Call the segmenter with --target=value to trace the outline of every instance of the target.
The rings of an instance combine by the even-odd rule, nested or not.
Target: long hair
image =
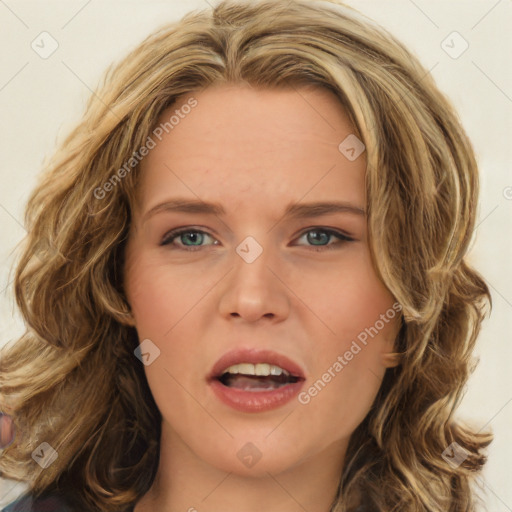
[[[152,34],[116,66],[109,69],[95,96],[90,99],[81,123],[68,135],[46,167],[26,206],[25,222],[28,232],[15,272],[14,287],[16,301],[28,328],[23,335],[0,352],[0,408],[14,417],[20,435],[0,458],[0,475],[29,482],[32,493],[64,488],[92,510],[118,511],[137,501],[151,486],[158,464],[161,415],[152,397],[141,364],[133,353],[139,342],[135,328],[126,323],[129,307],[123,287],[124,252],[139,175],[140,149],[146,145],[160,113],[182,95],[223,83],[248,84],[256,88],[300,88],[303,84],[321,87],[335,93],[367,149],[366,190],[370,252],[377,274],[402,307],[402,326],[394,347],[401,354],[400,365],[387,371],[378,395],[368,415],[352,435],[332,512],[348,512],[363,504],[365,510],[466,512],[475,510],[472,478],[486,461],[482,451],[491,441],[491,435],[476,433],[453,418],[473,366],[472,351],[492,296],[484,280],[464,259],[473,234],[479,189],[478,172],[473,149],[449,100],[437,88],[431,76],[411,53],[386,31],[352,9],[334,2],[269,0],[252,2],[222,2],[211,10],[192,13]],[[58,458],[44,470],[32,460],[31,453],[44,441],[58,453]],[[462,464],[452,464],[442,453],[455,447],[465,453]]]

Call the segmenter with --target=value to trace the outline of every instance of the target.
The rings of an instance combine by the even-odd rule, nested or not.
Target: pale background
[[[471,378],[459,415],[471,420],[477,429],[491,428],[496,438],[489,451],[490,459],[482,478],[487,509],[491,512],[512,511],[511,461],[512,449],[512,381],[509,366],[512,362],[511,330],[512,326],[512,171],[512,69],[510,63],[512,52],[512,0],[443,1],[439,0],[352,0],[347,2],[386,27],[416,53],[442,89],[453,101],[474,144],[481,168],[482,193],[478,214],[478,226],[470,256],[471,262],[481,271],[491,288],[494,305],[491,317],[484,323],[478,346],[480,365]],[[51,154],[56,142],[78,121],[86,101],[108,65],[124,55],[154,29],[196,8],[207,8],[214,0],[163,1],[149,0],[79,0],[44,1],[0,0],[0,308],[1,344],[15,338],[24,328],[13,306],[10,267],[13,260],[12,249],[24,237],[23,210],[44,157]],[[23,485],[0,480],[0,507],[13,500],[25,489]],[[49,36],[39,36],[46,31],[59,43],[56,52],[44,60],[30,47],[33,41],[41,46],[41,37],[46,37],[45,49],[51,48]],[[444,47],[455,56],[467,41],[469,48],[457,58],[452,58],[441,45],[445,39]],[[454,30],[462,36],[449,36]]]

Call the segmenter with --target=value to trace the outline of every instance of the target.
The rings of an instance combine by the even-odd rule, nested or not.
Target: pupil
[[[194,232],[190,232],[182,235],[182,242],[184,241],[183,238],[184,236],[186,241],[188,236],[190,241],[193,243],[188,245],[200,245],[200,243],[202,240],[202,238],[197,239],[196,237],[202,237],[202,234],[200,233]],[[194,240],[195,238],[195,242],[194,244]]]
[[[330,236],[326,233],[321,231],[310,231],[307,236],[308,236],[308,241],[312,243],[314,245],[321,245],[321,243],[319,244],[317,243],[319,239],[323,237],[323,242],[327,242],[329,237]]]

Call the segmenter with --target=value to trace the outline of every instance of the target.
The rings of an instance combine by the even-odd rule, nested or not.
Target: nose
[[[263,318],[276,322],[282,321],[289,316],[290,300],[287,288],[278,272],[276,272],[277,266],[274,259],[270,260],[270,249],[263,249],[262,253],[253,261],[249,262],[235,252],[233,256],[234,262],[232,271],[227,275],[223,285],[222,294],[219,303],[219,313],[226,318],[239,318],[251,323],[256,322]]]

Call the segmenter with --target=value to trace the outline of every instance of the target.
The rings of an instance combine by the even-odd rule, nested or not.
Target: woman
[[[474,227],[478,194],[478,173],[471,145],[452,108],[416,59],[396,39],[344,6],[299,0],[219,4],[212,12],[192,14],[152,35],[110,73],[96,100],[92,97],[82,123],[70,134],[31,197],[27,209],[28,241],[15,275],[16,299],[29,327],[24,336],[1,355],[1,409],[12,416],[23,435],[4,451],[0,464],[2,476],[30,481],[31,495],[7,510],[57,509],[56,499],[69,510],[274,510],[278,511],[475,510],[470,480],[486,460],[481,450],[492,440],[454,421],[453,414],[472,366],[471,354],[490,295],[484,280],[464,260]]]

